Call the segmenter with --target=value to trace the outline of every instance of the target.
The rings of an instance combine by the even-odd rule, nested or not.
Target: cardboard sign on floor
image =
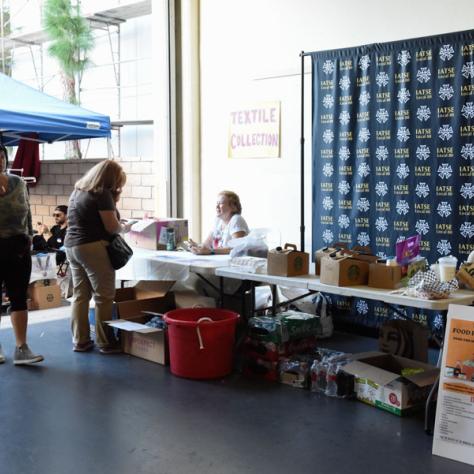
[[[441,369],[433,443],[433,454],[469,464],[474,465],[474,425],[473,421],[474,407],[474,307],[450,305],[448,313],[446,332]]]

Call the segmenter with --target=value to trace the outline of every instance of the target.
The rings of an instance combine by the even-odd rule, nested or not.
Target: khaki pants
[[[72,314],[71,326],[74,344],[81,344],[90,340],[90,332],[88,316],[90,298],[94,295],[95,305],[95,318],[96,342],[99,347],[104,347],[115,343],[112,329],[102,323],[112,318],[112,309],[115,292],[115,272],[111,265],[106,248],[108,241],[97,241],[65,249],[69,260],[73,283]]]

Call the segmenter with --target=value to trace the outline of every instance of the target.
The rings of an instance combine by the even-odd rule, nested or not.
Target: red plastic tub
[[[173,374],[182,377],[194,379],[207,379],[218,378],[228,375],[232,370],[233,349],[235,337],[236,324],[239,316],[236,312],[215,308],[185,308],[170,311],[164,314],[164,319],[168,326],[168,333],[170,356],[170,367]]]

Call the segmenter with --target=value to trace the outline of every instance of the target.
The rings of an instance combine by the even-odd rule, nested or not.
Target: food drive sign
[[[230,111],[229,122],[228,153],[229,158],[280,158],[280,102],[263,102],[246,108]]]

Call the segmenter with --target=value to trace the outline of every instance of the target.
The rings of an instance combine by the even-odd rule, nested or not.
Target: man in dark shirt
[[[55,208],[53,215],[56,223],[49,231],[48,227],[43,224],[39,224],[39,234],[33,237],[33,250],[39,252],[55,251],[57,255],[56,258],[57,264],[62,264],[65,260],[65,254],[63,250],[59,250],[64,246],[64,241],[66,234],[68,225],[67,216],[68,207],[64,205],[60,205]]]

